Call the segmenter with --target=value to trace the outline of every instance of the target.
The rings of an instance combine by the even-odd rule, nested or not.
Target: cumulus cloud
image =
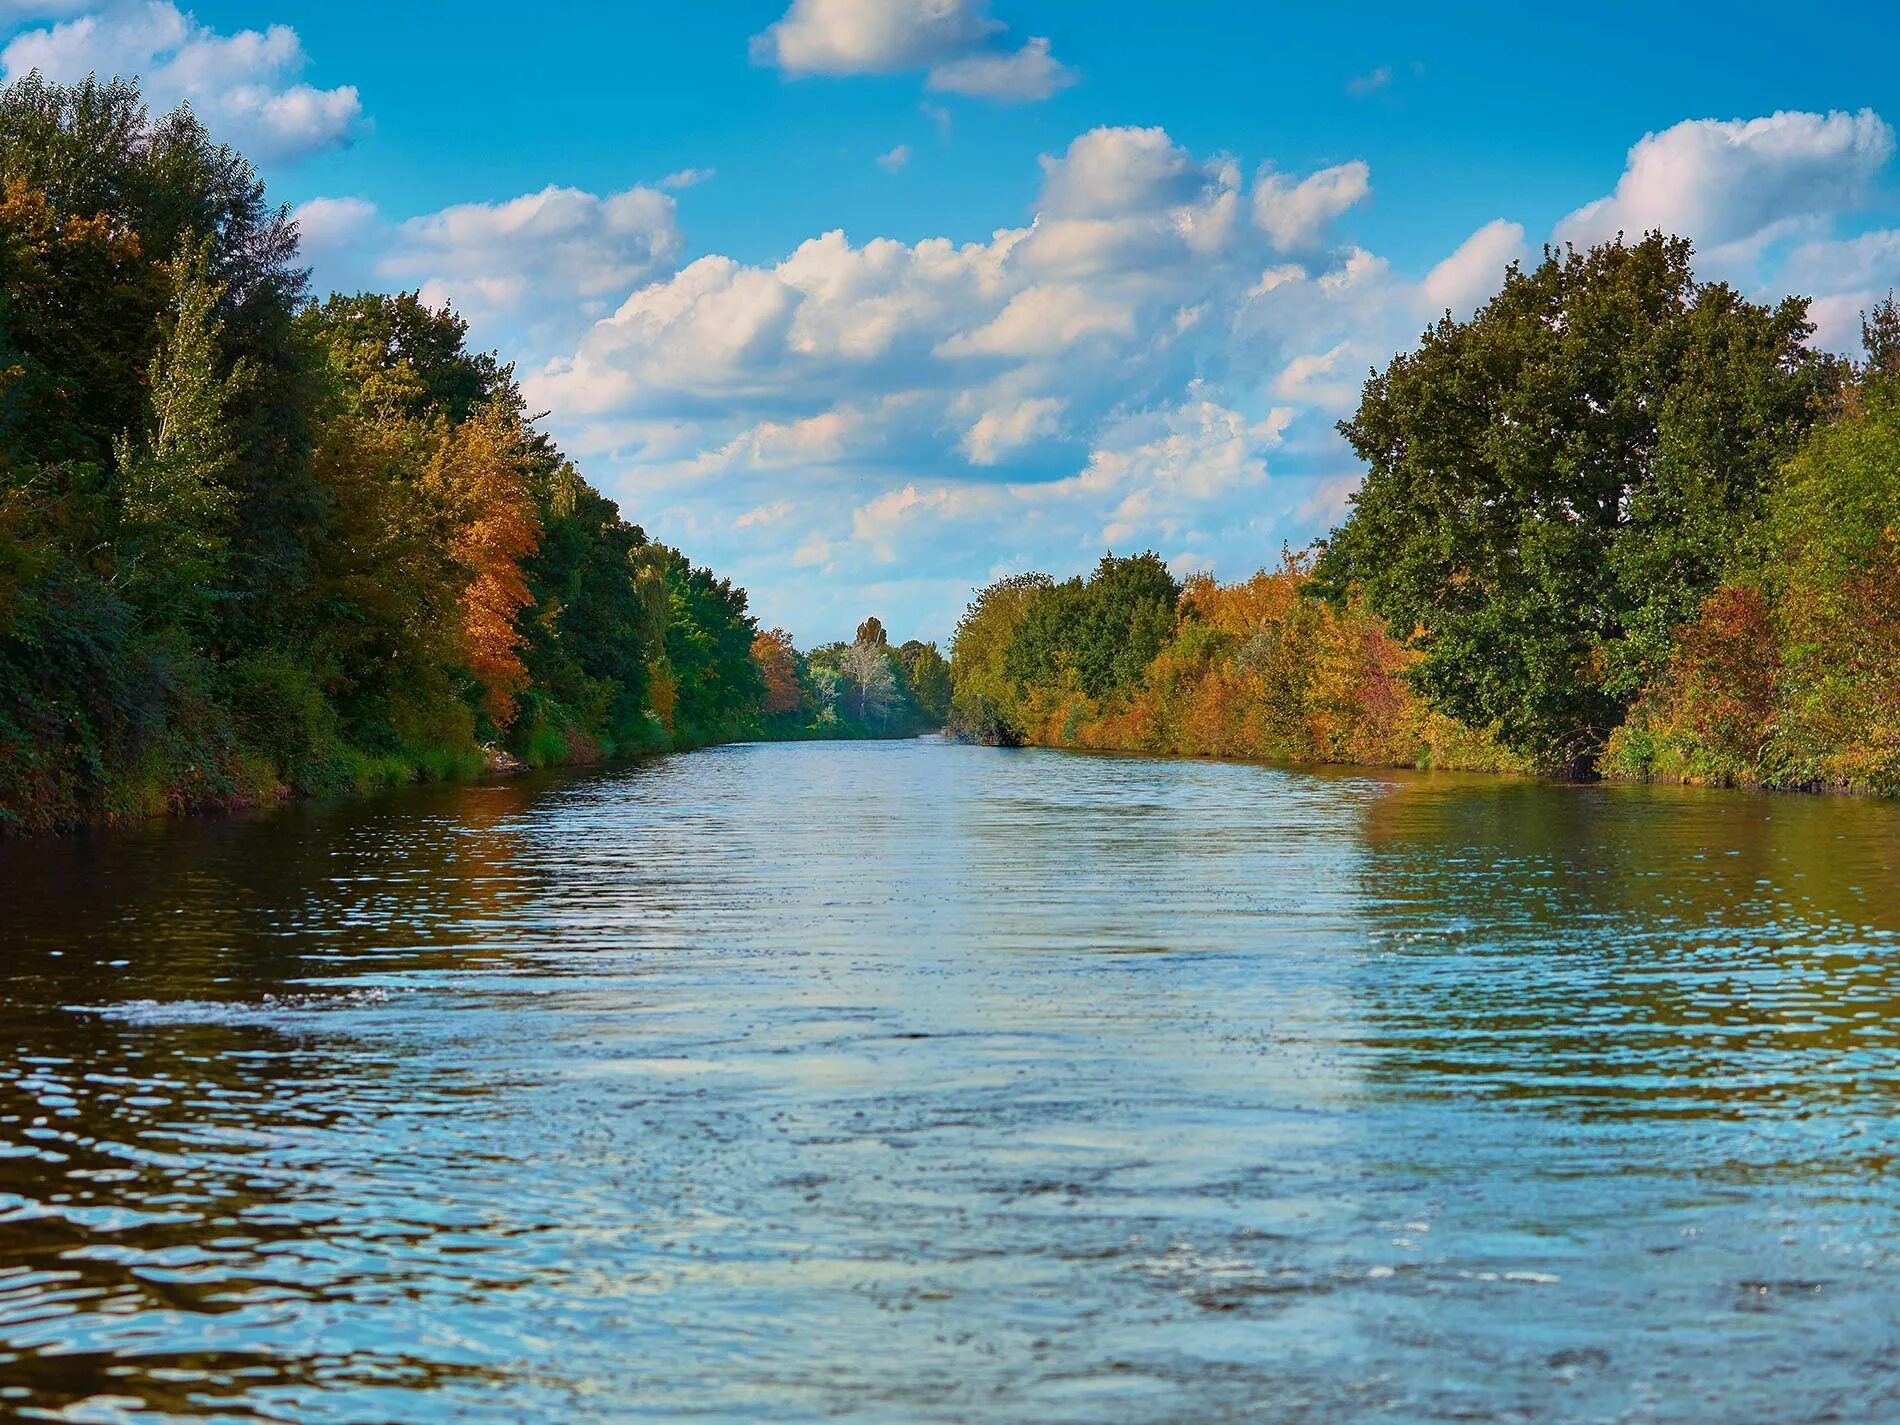
[[[1332,222],[1371,193],[1369,168],[1364,162],[1354,161],[1323,169],[1297,182],[1266,167],[1257,175],[1253,200],[1253,221],[1282,252],[1309,249],[1319,244]]]
[[[1755,240],[1855,208],[1863,202],[1874,177],[1894,154],[1894,131],[1878,114],[1866,109],[1854,114],[1785,112],[1748,120],[1689,120],[1644,137],[1630,149],[1626,166],[1613,192],[1576,210],[1559,224],[1557,238],[1582,246],[1624,232],[1634,236],[1653,229],[1688,236],[1705,252]]]
[[[693,187],[712,180],[716,175],[716,170],[711,167],[689,167],[668,174],[660,180],[659,186],[664,189],[677,190]]]
[[[1330,422],[1355,396],[1365,368],[1410,333],[1422,297],[1370,252],[1312,245],[1299,263],[1279,259],[1276,241],[1248,219],[1251,196],[1233,159],[1195,156],[1158,128],[1098,128],[1045,159],[1033,220],[972,242],[811,237],[775,263],[705,256],[632,292],[561,356],[528,374],[531,400],[563,414],[563,439],[647,509],[712,501],[729,513],[703,531],[704,555],[746,569],[799,570],[800,606],[810,610],[875,576],[919,599],[1002,564],[1072,568],[1104,549],[1155,546],[1171,559],[1259,562],[1288,534],[1304,486],[1274,495],[1272,451],[1322,452],[1335,470],[1344,456]],[[1308,231],[1345,211],[1337,199],[1309,203]],[[790,478],[801,496],[781,512]],[[1307,191],[1339,190],[1334,174]]]
[[[796,0],[784,16],[752,41],[754,60],[772,63],[792,75],[885,73],[923,67],[955,56],[988,39],[1003,26],[989,17],[987,0]]]
[[[1499,291],[1506,268],[1526,255],[1522,224],[1499,219],[1482,226],[1429,272],[1421,284],[1421,294],[1428,316],[1448,312],[1461,320]]]
[[[1034,36],[1014,51],[999,43],[1004,26],[989,14],[989,0],[795,0],[784,16],[751,41],[753,61],[773,65],[789,76],[878,74],[926,69],[930,89],[1012,102],[1042,100],[1075,81],[1073,73],[1052,56],[1048,39]]]
[[[283,25],[219,35],[167,0],[120,4],[18,34],[0,50],[0,71],[9,82],[35,69],[56,82],[76,82],[92,74],[141,78],[147,103],[160,110],[188,101],[218,138],[241,144],[247,153],[262,159],[290,159],[347,143],[362,113],[359,95],[352,85],[320,90],[298,79],[307,62],[296,32]],[[44,19],[75,7],[41,6],[31,12]]]
[[[535,323],[567,333],[610,311],[629,289],[675,267],[684,245],[672,196],[641,186],[603,197],[579,189],[551,187],[499,203],[465,203],[396,223],[386,222],[374,205],[356,198],[315,198],[294,210],[306,255],[322,279],[339,286],[415,287],[431,302],[450,303],[480,326],[526,315]]]
[[[927,81],[929,89],[988,98],[1008,102],[1030,102],[1043,100],[1076,82],[1075,73],[1052,57],[1048,38],[1035,37],[1014,53],[973,53],[931,68]]]
[[[1038,441],[1058,434],[1066,401],[1056,397],[1037,397],[985,410],[963,434],[961,447],[973,466],[994,467],[1006,457]]]
[[[370,255],[383,281],[430,282],[529,324],[554,307],[574,317],[563,339],[527,343],[554,357],[523,364],[531,402],[556,412],[555,434],[648,525],[749,585],[762,615],[817,638],[847,632],[866,611],[936,635],[947,631],[970,583],[1027,566],[1068,574],[1106,549],[1155,548],[1175,566],[1240,574],[1329,527],[1353,490],[1352,457],[1332,425],[1356,403],[1366,373],[1415,340],[1419,320],[1449,309],[1461,318],[1488,298],[1526,245],[1523,227],[1503,217],[1479,226],[1436,260],[1406,271],[1351,241],[1355,208],[1372,189],[1366,165],[1348,162],[1303,175],[1262,168],[1250,185],[1233,157],[1192,153],[1159,127],[1092,129],[1044,160],[1033,211],[975,241],[812,236],[773,260],[746,262],[716,253],[685,262],[670,197],[651,189],[620,200],[559,190],[392,223],[357,199],[322,199],[299,212],[312,239]],[[1750,290],[1812,278],[1824,334],[1848,331],[1856,312],[1900,273],[1900,236],[1886,229],[1835,236],[1825,198],[1790,182],[1781,213],[1758,207],[1723,228],[1729,236],[1805,213],[1809,225]],[[1850,177],[1832,190],[1852,204],[1878,176],[1831,120],[1815,120]],[[1891,144],[1883,123],[1863,115],[1848,125],[1872,154]],[[1747,206],[1710,189],[1698,202],[1733,213]],[[1754,182],[1746,163],[1728,181]]]
[[[909,145],[900,144],[878,156],[876,161],[879,167],[888,172],[895,172],[907,165],[910,157]]]

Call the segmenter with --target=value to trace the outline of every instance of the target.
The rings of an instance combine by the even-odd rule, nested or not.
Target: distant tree
[[[1505,744],[1549,770],[1588,775],[1608,734],[1668,651],[1671,633],[1697,610],[1752,521],[1776,470],[1819,414],[1834,372],[1807,349],[1806,302],[1791,297],[1772,309],[1747,302],[1727,286],[1695,281],[1688,241],[1654,234],[1631,246],[1618,240],[1584,253],[1550,251],[1535,269],[1509,268],[1501,293],[1467,323],[1445,318],[1367,384],[1358,411],[1339,428],[1370,469],[1348,517],[1319,561],[1319,586],[1338,601],[1360,588],[1391,629],[1424,655],[1409,674],[1433,706],[1477,728],[1495,727]]]
[[[877,730],[882,728],[890,716],[898,695],[898,685],[891,658],[884,644],[860,640],[846,646],[839,655],[838,666],[842,689],[850,712],[868,727]]]
[[[761,632],[753,640],[751,655],[759,670],[764,687],[762,710],[766,717],[779,717],[799,711],[804,700],[799,678],[798,659],[791,635],[781,627]]]
[[[952,689],[949,662],[943,658],[934,642],[908,640],[896,650],[895,655],[904,688],[927,726],[942,727],[948,720]]]
[[[888,646],[888,636],[880,620],[873,616],[863,621],[858,627],[854,640],[856,644],[873,646],[882,648]]]

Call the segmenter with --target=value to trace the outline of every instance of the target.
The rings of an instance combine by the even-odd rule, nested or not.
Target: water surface
[[[732,747],[623,768],[0,848],[0,1411],[85,1420],[180,1417],[287,1420],[1441,1421],[1869,1421],[1900,1418],[1900,1031],[1900,807],[1876,802],[1008,752],[925,743]]]

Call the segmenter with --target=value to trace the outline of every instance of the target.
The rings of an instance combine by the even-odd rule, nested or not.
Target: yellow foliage
[[[468,577],[460,598],[462,656],[484,691],[484,706],[497,726],[505,726],[514,718],[515,694],[528,685],[528,674],[518,651],[527,639],[516,625],[516,614],[533,601],[520,564],[537,550],[541,532],[530,489],[519,428],[507,413],[489,407],[447,430],[427,466],[423,484],[444,502],[454,529],[450,549]]]
[[[1174,637],[1151,662],[1134,692],[1096,702],[1071,686],[1024,690],[1023,704],[1028,740],[1041,744],[1103,750],[1313,762],[1479,769],[1514,768],[1519,764],[1489,738],[1429,710],[1405,682],[1404,671],[1417,658],[1356,598],[1341,608],[1306,596],[1311,558],[1289,552],[1279,568],[1227,586],[1200,574],[1185,582]]]

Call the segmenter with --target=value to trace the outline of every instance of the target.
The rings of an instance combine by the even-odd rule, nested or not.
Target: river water
[[[618,768],[0,848],[0,1414],[296,1420],[1431,1421],[1871,1421],[1900,1419],[1900,807],[1867,801],[1011,752],[923,742],[731,747]]]

